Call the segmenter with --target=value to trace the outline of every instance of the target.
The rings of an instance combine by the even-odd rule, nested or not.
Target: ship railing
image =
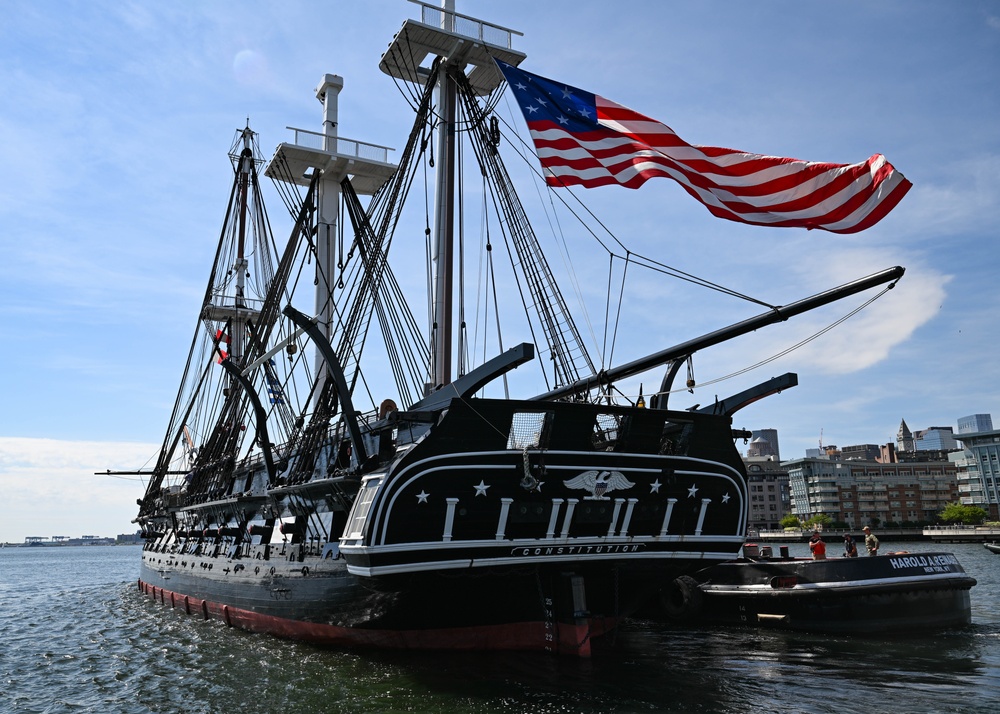
[[[480,20],[454,11],[446,10],[439,6],[417,0],[409,0],[420,7],[420,22],[468,37],[473,37],[484,43],[512,49],[512,35],[524,36],[521,32]]]
[[[395,151],[390,147],[370,143],[289,126],[285,128],[293,132],[293,143],[298,146],[326,151],[331,151],[339,155],[348,156],[384,163],[389,163],[389,152]]]

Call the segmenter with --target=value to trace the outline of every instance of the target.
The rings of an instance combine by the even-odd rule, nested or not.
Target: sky
[[[855,235],[740,225],[714,218],[673,182],[656,178],[637,191],[616,187],[574,191],[628,248],[773,304],[784,304],[895,265],[907,268],[898,285],[857,315],[800,348],[745,375],[671,396],[672,407],[706,404],[788,371],[798,373],[799,386],[737,412],[734,427],[778,430],[782,458],[802,457],[810,447],[892,442],[903,418],[911,430],[955,425],[961,416],[985,413],[1000,417],[1000,309],[998,231],[1000,224],[1000,4],[985,1],[715,2],[560,0],[458,0],[458,11],[523,33],[513,44],[527,55],[523,69],[605,96],[667,124],[688,142],[819,161],[854,163],[880,152],[914,184],[905,199],[877,226]],[[0,37],[0,367],[5,382],[0,421],[0,542],[21,542],[27,536],[113,535],[131,532],[142,481],[94,473],[151,467],[167,424],[222,221],[232,175],[227,154],[236,131],[250,121],[266,156],[297,127],[318,131],[321,115],[314,88],[326,72],[345,77],[340,102],[340,136],[398,148],[404,144],[413,116],[392,80],[378,71],[379,58],[406,18],[417,18],[418,6],[402,0],[240,3],[4,0]],[[756,314],[758,309],[637,271],[631,277],[612,363],[622,363]],[[695,355],[695,379],[701,385],[778,354],[832,324],[871,296],[872,292]],[[599,342],[608,261],[581,259],[588,241],[564,223],[579,288]],[[284,210],[272,193],[271,216],[276,235],[288,235]],[[523,133],[523,122],[505,97],[498,108]],[[648,393],[662,375],[654,371],[638,379]]]

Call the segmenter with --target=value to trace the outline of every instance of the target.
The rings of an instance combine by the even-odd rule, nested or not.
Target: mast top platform
[[[527,55],[512,48],[512,36],[522,33],[417,0],[410,0],[421,7],[421,21],[407,19],[380,60],[380,70],[393,77],[422,85],[428,76],[430,64],[436,56],[462,67],[472,64],[473,68],[468,74],[468,79],[475,92],[480,95],[489,94],[504,80],[493,59],[498,59],[517,67]]]
[[[278,145],[273,156],[264,169],[264,174],[273,179],[291,182],[303,186],[309,186],[314,170],[322,171],[336,182],[350,174],[355,190],[359,195],[371,195],[387,181],[398,167],[388,159],[391,148],[308,130],[291,127],[285,127],[295,133],[293,143],[284,142]],[[320,148],[324,144],[331,148]]]

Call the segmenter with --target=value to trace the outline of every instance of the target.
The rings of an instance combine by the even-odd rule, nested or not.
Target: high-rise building
[[[959,465],[959,496],[961,504],[978,506],[985,509],[993,520],[1000,518],[1000,430],[992,430],[992,417],[986,413],[959,419],[959,433],[955,438],[964,445],[963,457],[954,459]],[[974,425],[989,428],[977,432],[963,431],[963,421],[966,430]]]
[[[788,476],[778,461],[772,457],[748,457],[744,459],[747,467],[749,496],[748,529],[753,530],[780,530],[780,520],[791,511],[788,487]]]
[[[760,457],[773,456],[776,461],[780,462],[780,452],[778,440],[778,434],[776,429],[752,430],[752,439],[747,452],[747,457]]]
[[[937,427],[933,426],[923,430],[919,430],[914,433],[915,450],[922,451],[946,451],[960,448],[954,436],[953,428],[949,426],[945,427]]]
[[[903,452],[914,450],[914,440],[911,431],[907,426],[905,420],[901,420],[901,424],[897,433],[897,444],[896,449]]]
[[[869,444],[846,446],[841,449],[841,459],[847,461],[855,460],[870,461],[876,461],[880,459],[881,451],[879,445]]]
[[[993,430],[992,420],[990,414],[976,414],[958,418],[958,433],[962,434],[969,433],[973,433],[988,432]]]

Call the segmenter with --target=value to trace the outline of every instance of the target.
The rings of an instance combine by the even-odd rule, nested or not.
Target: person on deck
[[[844,542],[845,552],[844,557],[850,557],[854,558],[858,557],[858,551],[853,537],[849,534],[844,534]]]
[[[824,541],[820,537],[819,531],[814,531],[813,535],[809,542],[809,546],[814,560],[821,560],[826,559],[826,549]]]
[[[869,556],[875,556],[878,554],[879,544],[879,540],[871,531],[870,526],[865,526],[863,530],[865,534],[865,545]]]

